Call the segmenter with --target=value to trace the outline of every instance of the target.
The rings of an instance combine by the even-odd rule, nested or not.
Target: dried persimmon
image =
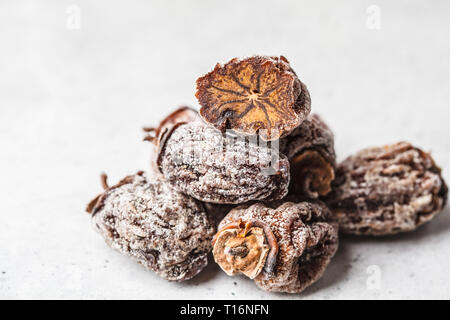
[[[208,253],[212,250],[211,242],[215,229],[202,204],[190,197],[174,190],[161,175],[149,175],[140,171],[133,175],[127,176],[114,186],[108,186],[105,175],[101,176],[104,192],[91,201],[87,208],[91,215],[93,226],[111,248],[129,257],[155,273],[164,279],[172,281],[184,281],[192,278],[202,271],[208,264]]]
[[[214,70],[197,80],[197,90],[196,95],[202,107],[200,113],[204,120],[222,131],[230,129],[240,133],[249,134],[258,133],[262,139],[270,141],[286,136],[294,129],[299,126],[310,112],[310,97],[305,85],[301,83],[296,74],[291,68],[287,59],[283,57],[272,57],[255,56],[245,59],[233,59],[224,65],[217,64]]]
[[[321,196],[328,194],[331,190],[331,183],[334,178],[334,167],[317,151],[308,150],[303,153],[295,157],[292,161],[292,173],[296,178],[298,184],[294,184],[293,189],[294,193],[299,194],[304,194],[310,198],[316,198],[320,195]]]
[[[407,142],[399,142],[394,144],[364,149],[350,156],[339,164],[336,171],[336,178],[332,185],[333,189],[326,200],[328,205],[339,222],[342,232],[348,234],[382,236],[412,231],[431,220],[443,210],[447,202],[448,188],[442,176],[441,169],[435,162],[431,155]]]
[[[286,155],[290,161],[291,175],[290,192],[300,198],[314,199],[327,194],[331,191],[331,183],[335,176],[334,171],[336,164],[336,156],[334,148],[334,134],[321,117],[316,114],[310,114],[299,127],[292,131],[290,135],[280,140],[280,153]]]
[[[276,292],[299,293],[319,279],[323,274],[338,247],[338,224],[334,221],[331,213],[324,203],[317,201],[312,202],[289,202],[245,204],[231,210],[219,224],[218,231],[213,239],[213,255],[215,260],[226,274],[231,276],[242,274],[253,280],[262,290]]]

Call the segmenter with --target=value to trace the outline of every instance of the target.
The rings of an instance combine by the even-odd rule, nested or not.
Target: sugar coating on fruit
[[[176,191],[160,176],[138,175],[127,177],[127,183],[108,189],[101,195],[92,211],[92,219],[95,229],[102,235],[109,246],[118,251],[130,257],[167,280],[180,281],[190,279],[200,272],[207,264],[207,255],[211,248],[211,240],[214,233],[214,226],[210,223],[202,205],[193,199]]]
[[[245,205],[235,208],[223,219],[218,228],[218,234],[228,225],[240,221],[250,221],[259,222],[269,227],[277,243],[277,253],[273,269],[268,272],[264,269],[254,279],[255,283],[264,290],[275,292],[299,293],[316,281],[321,277],[338,247],[338,228],[336,223],[332,221],[330,212],[324,204],[318,202],[302,202],[298,203],[286,202],[278,206],[278,203]],[[213,252],[216,259],[217,253]]]
[[[241,203],[253,200],[274,200],[281,199],[287,194],[290,176],[288,159],[280,153],[274,160],[273,150],[265,145],[253,143],[244,137],[223,134],[210,126],[198,121],[180,125],[175,129],[160,147],[158,162],[160,170],[169,182],[178,190],[199,200],[214,203]]]
[[[364,149],[343,161],[338,167],[332,193],[328,197],[327,202],[340,224],[341,230],[346,233],[361,235],[385,235],[414,230],[436,216],[446,204],[448,189],[441,175],[441,170],[435,163],[430,154],[426,153],[406,142],[400,142],[390,145]]]

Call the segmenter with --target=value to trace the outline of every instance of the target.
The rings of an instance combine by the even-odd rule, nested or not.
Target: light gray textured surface
[[[220,61],[253,53],[285,55],[311,92],[313,112],[319,112],[335,131],[337,152],[340,159],[363,147],[407,140],[430,151],[443,169],[446,180],[450,181],[449,101],[450,61],[450,1],[273,1],[237,1],[232,5],[225,1],[14,1],[0,0],[0,7],[0,298],[126,298],[149,299],[169,298],[280,299],[307,298],[450,298],[450,254],[450,209],[414,233],[379,239],[343,238],[339,251],[322,280],[301,295],[268,294],[256,288],[249,279],[228,277],[212,264],[194,280],[184,284],[168,283],[109,248],[91,227],[89,216],[83,212],[85,204],[100,191],[99,172],[106,171],[112,182],[149,165],[150,148],[142,141],[141,126],[156,123],[164,114],[182,104],[196,105],[194,81]],[[376,4],[381,10],[381,28],[375,31],[367,27],[367,7]],[[65,11],[73,3],[81,9],[81,29],[67,28],[67,20],[74,11]],[[366,285],[372,265],[378,266],[381,273],[379,290]]]

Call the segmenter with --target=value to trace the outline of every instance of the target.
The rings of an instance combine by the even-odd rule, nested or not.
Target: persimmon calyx
[[[268,228],[265,224],[251,221],[246,223],[241,221],[228,224],[219,230],[213,240],[213,254],[215,260],[228,276],[235,275],[241,273],[252,279],[256,278],[264,269],[267,275],[271,275],[275,264],[278,251],[278,246],[272,232]]]

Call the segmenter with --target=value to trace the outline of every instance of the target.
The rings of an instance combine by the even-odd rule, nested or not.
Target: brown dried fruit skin
[[[211,248],[211,240],[214,233],[214,227],[208,220],[202,205],[193,199],[175,191],[169,185],[160,175],[148,177],[141,172],[135,175],[126,177],[117,185],[106,189],[104,193],[92,201],[88,207],[95,228],[102,236],[109,246],[143,265],[165,279],[175,281],[187,280],[198,274],[207,264],[207,256]]]
[[[365,149],[343,161],[338,167],[332,193],[328,197],[327,202],[338,220],[342,231],[346,233],[360,235],[388,235],[403,232],[411,231],[430,220],[443,209],[446,202],[448,189],[441,175],[441,170],[435,163],[430,155],[406,142],[400,142],[395,144]]]
[[[233,209],[223,220],[220,224],[216,235],[213,252],[215,260],[225,265],[225,269],[232,270],[234,266],[227,266],[225,262],[227,254],[223,248],[224,241],[218,242],[223,233],[235,230],[237,225],[249,222],[258,223],[269,228],[270,232],[265,231],[266,243],[271,243],[269,233],[273,234],[277,247],[277,253],[274,260],[267,258],[264,266],[254,279],[255,283],[265,291],[295,293],[299,293],[316,281],[321,277],[338,247],[338,228],[337,223],[331,221],[331,215],[324,203],[317,202],[302,202],[298,203],[286,202],[279,206],[259,203],[250,206],[246,205]],[[248,264],[260,266],[254,263],[256,259],[252,256]],[[235,238],[239,239],[239,231],[237,231]],[[240,260],[235,272],[243,262]],[[273,262],[273,267],[267,266]],[[229,258],[227,263],[233,262]]]
[[[160,123],[158,127],[144,127],[143,129],[147,134],[143,140],[151,142],[150,159],[150,165],[151,173],[155,174],[155,173],[159,172],[157,165],[158,148],[160,143],[164,140],[164,136],[170,132],[174,127],[181,123],[186,123],[201,120],[199,115],[197,111],[190,107],[186,106],[181,106],[164,118]]]
[[[331,191],[331,183],[335,176],[336,158],[334,147],[334,137],[333,133],[323,120],[316,114],[312,114],[298,127],[288,136],[280,140],[280,152],[286,155],[290,161],[291,169],[291,180],[290,193],[294,194],[301,198],[307,198],[314,199],[327,194]]]
[[[274,200],[281,199],[287,194],[290,176],[289,171],[289,163],[285,155],[280,155],[273,167],[277,169],[271,174],[267,174],[265,169],[272,162],[272,154],[270,148],[250,143],[241,139],[234,139],[229,135],[224,135],[212,127],[198,121],[179,125],[171,132],[160,146],[158,161],[160,171],[174,188],[201,201],[222,204],[232,204],[241,203],[253,200]]]
[[[306,87],[297,77],[295,73],[291,68],[287,59],[282,56],[276,57],[254,56],[250,58],[240,59],[235,58],[224,65],[217,64],[213,71],[198,79],[196,96],[201,106],[200,113],[205,120],[223,132],[227,129],[232,129],[238,133],[249,134],[258,133],[265,140],[274,140],[285,136],[302,123],[311,110],[309,93]]]

